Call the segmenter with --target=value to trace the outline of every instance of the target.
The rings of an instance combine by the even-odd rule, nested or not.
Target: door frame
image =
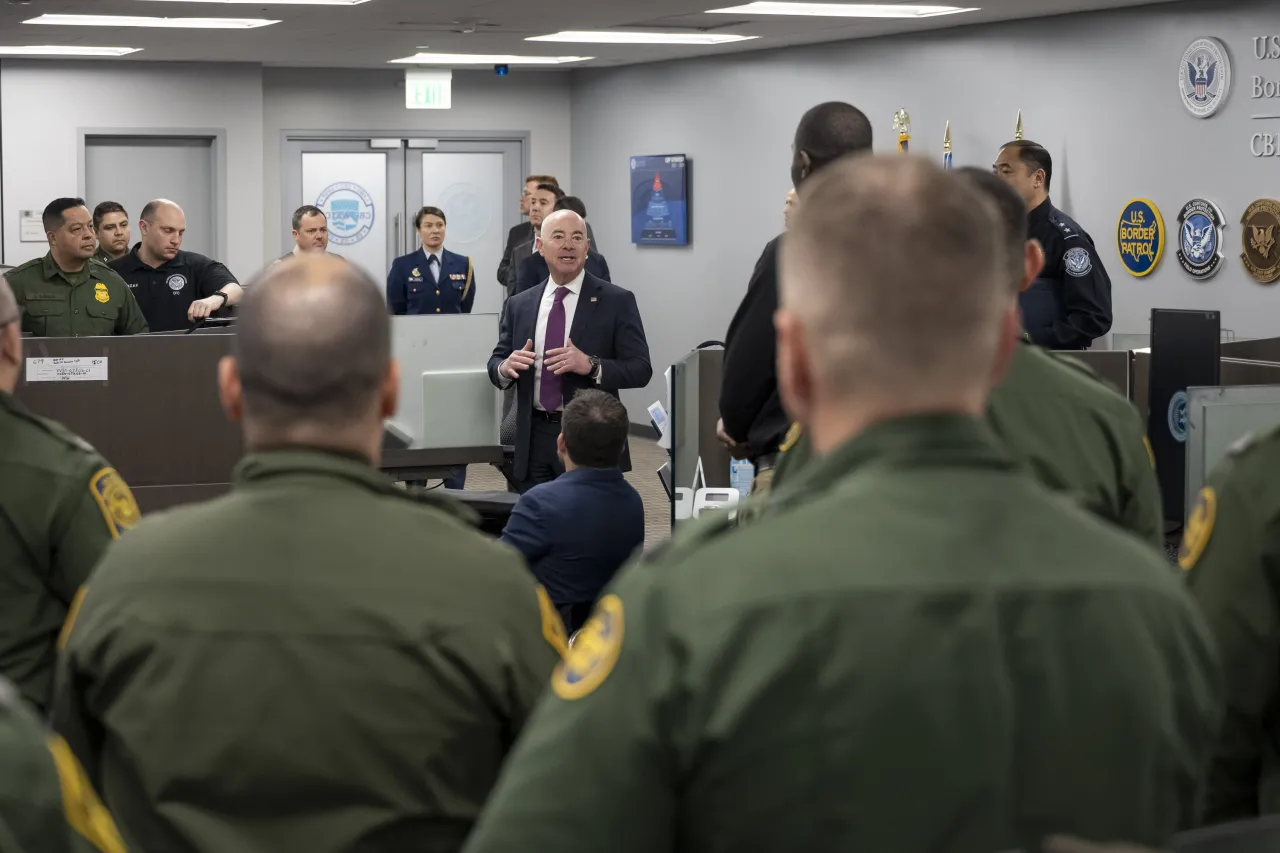
[[[213,127],[203,128],[171,128],[157,127],[135,128],[114,127],[104,128],[77,128],[77,184],[79,196],[84,199],[87,189],[87,137],[131,138],[172,138],[209,140],[212,150],[213,207],[212,216],[213,236],[216,258],[224,260],[227,256],[227,218],[229,211],[227,200],[227,160],[226,129]]]
[[[521,179],[530,172],[531,133],[527,131],[497,131],[429,130],[419,128],[410,130],[315,130],[287,129],[280,131],[279,180],[282,201],[279,227],[283,233],[282,247],[287,253],[292,245],[291,217],[298,204],[289,191],[301,185],[300,160],[296,177],[287,172],[295,168],[289,159],[291,143],[387,140],[400,139],[400,150],[408,167],[409,152],[431,149],[411,144],[429,140],[475,143],[519,143],[520,149]],[[521,217],[508,204],[503,206],[503,228],[508,230],[521,222]],[[408,169],[406,168],[404,184],[399,193],[399,205],[408,220],[415,211],[408,210]],[[397,194],[388,186],[388,197],[393,200]],[[406,221],[401,223],[401,231],[409,226]]]

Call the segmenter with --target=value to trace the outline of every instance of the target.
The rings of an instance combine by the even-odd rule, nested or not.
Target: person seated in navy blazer
[[[471,258],[444,250],[447,220],[444,211],[436,207],[427,206],[420,209],[413,220],[422,244],[421,248],[394,261],[387,278],[387,300],[391,313],[397,315],[421,315],[470,313],[475,299],[474,271]],[[451,476],[444,481],[444,488],[461,490],[465,487],[466,467],[460,466],[452,470]]]
[[[542,252],[550,272],[546,283],[509,298],[502,317],[499,340],[488,363],[489,378],[500,390],[516,386],[513,480],[522,493],[565,472],[556,450],[563,405],[580,389],[597,388],[616,396],[621,389],[646,387],[653,375],[649,351],[635,297],[631,292],[587,273],[584,266],[589,245],[585,221],[571,210],[554,212],[541,224]],[[620,466],[623,471],[630,471],[630,457],[624,445]]]
[[[539,286],[547,280],[549,272],[546,261],[538,250],[533,255],[523,261],[519,270],[513,294]],[[588,224],[588,247],[586,265],[587,272],[604,281],[611,281],[611,275],[605,258],[591,247],[591,238],[590,229]],[[572,196],[563,196],[555,202],[554,211],[571,210],[586,220],[587,216],[585,204],[579,198]],[[535,250],[539,248],[535,238]]]
[[[446,230],[446,216],[441,209],[428,206],[421,209],[414,218],[414,226],[422,242],[421,248],[394,261],[387,278],[387,299],[392,315],[470,313],[475,299],[474,269],[471,259],[444,249]]]
[[[628,411],[617,398],[600,390],[590,389],[579,391],[564,409],[556,448],[566,472],[555,481],[535,486],[519,498],[501,538],[524,555],[534,576],[545,588],[570,634],[578,630],[586,621],[597,598],[624,562],[643,546],[645,529],[643,499],[625,479],[618,465],[629,431]]]

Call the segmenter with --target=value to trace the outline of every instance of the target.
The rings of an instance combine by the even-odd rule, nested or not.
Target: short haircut
[[[416,230],[421,227],[421,220],[426,216],[430,215],[439,217],[447,226],[447,219],[444,212],[440,208],[432,206],[423,206],[417,213],[414,218],[414,229]]]
[[[566,195],[558,199],[554,207],[554,211],[565,210],[570,210],[576,213],[585,220],[587,217],[587,212],[585,204],[580,198]]]
[[[540,183],[535,190],[540,191],[551,192],[558,201],[566,195],[557,184],[547,183]]]
[[[994,174],[988,169],[973,167],[964,167],[956,171],[957,175],[969,181],[995,205],[1001,237],[1006,244],[1011,271],[1011,283],[1015,292],[1021,290],[1026,244],[1030,237],[1028,214],[1025,201],[1009,183]]]
[[[380,286],[357,266],[327,256],[286,260],[270,267],[248,288],[238,310],[234,347],[247,419],[268,433],[306,424],[340,428],[358,424],[372,413],[391,357],[391,324]]]
[[[987,387],[998,349],[1003,317],[1011,301],[1003,241],[998,236],[994,206],[967,182],[919,158],[867,156],[841,160],[814,176],[782,245],[781,292],[783,308],[800,321],[819,382],[833,395],[847,400],[862,395],[879,395],[924,409],[977,384]]]
[[[1017,151],[1021,162],[1033,173],[1037,170],[1043,170],[1045,174],[1045,188],[1046,192],[1050,191],[1053,172],[1053,162],[1050,153],[1042,146],[1030,140],[1018,140],[1005,144],[1001,150],[1012,148]]]
[[[127,220],[128,213],[120,203],[113,201],[103,201],[96,206],[92,213],[92,217],[93,227],[95,231],[100,228],[103,218],[107,215],[113,213],[121,213],[125,215]]]
[[[307,204],[300,207],[293,213],[292,220],[292,231],[299,231],[303,217],[319,215],[327,221],[327,217],[323,210],[316,206]]]
[[[867,116],[859,109],[843,102],[826,102],[812,108],[804,114],[798,125],[794,142],[796,150],[807,152],[814,171],[846,155],[854,153],[869,152],[873,145],[873,128]]]
[[[65,212],[71,208],[87,206],[82,198],[62,197],[54,200],[47,205],[43,212],[42,223],[46,233],[55,231],[65,224]]]
[[[547,184],[558,187],[559,186],[558,179],[554,176],[542,174],[536,174],[527,176],[525,183],[533,182],[540,185]]]
[[[626,408],[616,397],[597,389],[585,389],[578,392],[564,408],[562,415],[562,432],[569,457],[576,466],[591,468],[610,468],[618,466],[627,442],[629,420]]]

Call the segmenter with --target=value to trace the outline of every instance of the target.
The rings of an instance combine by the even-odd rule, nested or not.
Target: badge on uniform
[[[110,296],[109,291],[105,283],[99,282],[95,284],[94,291],[94,298],[100,303],[108,303],[110,300]]]
[[[411,272],[411,277],[420,278],[421,274],[419,269],[415,267]]]
[[[90,479],[90,491],[103,514],[113,539],[118,539],[123,532],[135,526],[140,519],[141,514],[135,499],[126,483],[114,468],[107,467],[98,472]]]
[[[539,583],[536,587],[536,593],[540,611],[542,627],[542,635],[562,659],[568,651],[568,638],[561,618],[544,587]]]
[[[1075,277],[1085,277],[1092,271],[1092,263],[1090,255],[1087,249],[1082,247],[1075,247],[1067,251],[1063,259],[1066,272]]]
[[[1206,487],[1201,490],[1197,504],[1188,519],[1178,555],[1179,566],[1185,571],[1193,569],[1202,555],[1210,539],[1216,518],[1216,491],[1211,487]]]
[[[555,669],[552,676],[552,688],[556,695],[565,700],[577,700],[590,694],[602,684],[613,669],[620,653],[624,630],[623,604],[618,595],[610,594],[600,600],[588,622],[576,635],[566,657]]]

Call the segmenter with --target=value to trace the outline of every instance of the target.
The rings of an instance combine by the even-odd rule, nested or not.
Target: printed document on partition
[[[105,355],[98,357],[34,357],[26,359],[26,378],[28,382],[49,381],[108,381],[108,359]]]

